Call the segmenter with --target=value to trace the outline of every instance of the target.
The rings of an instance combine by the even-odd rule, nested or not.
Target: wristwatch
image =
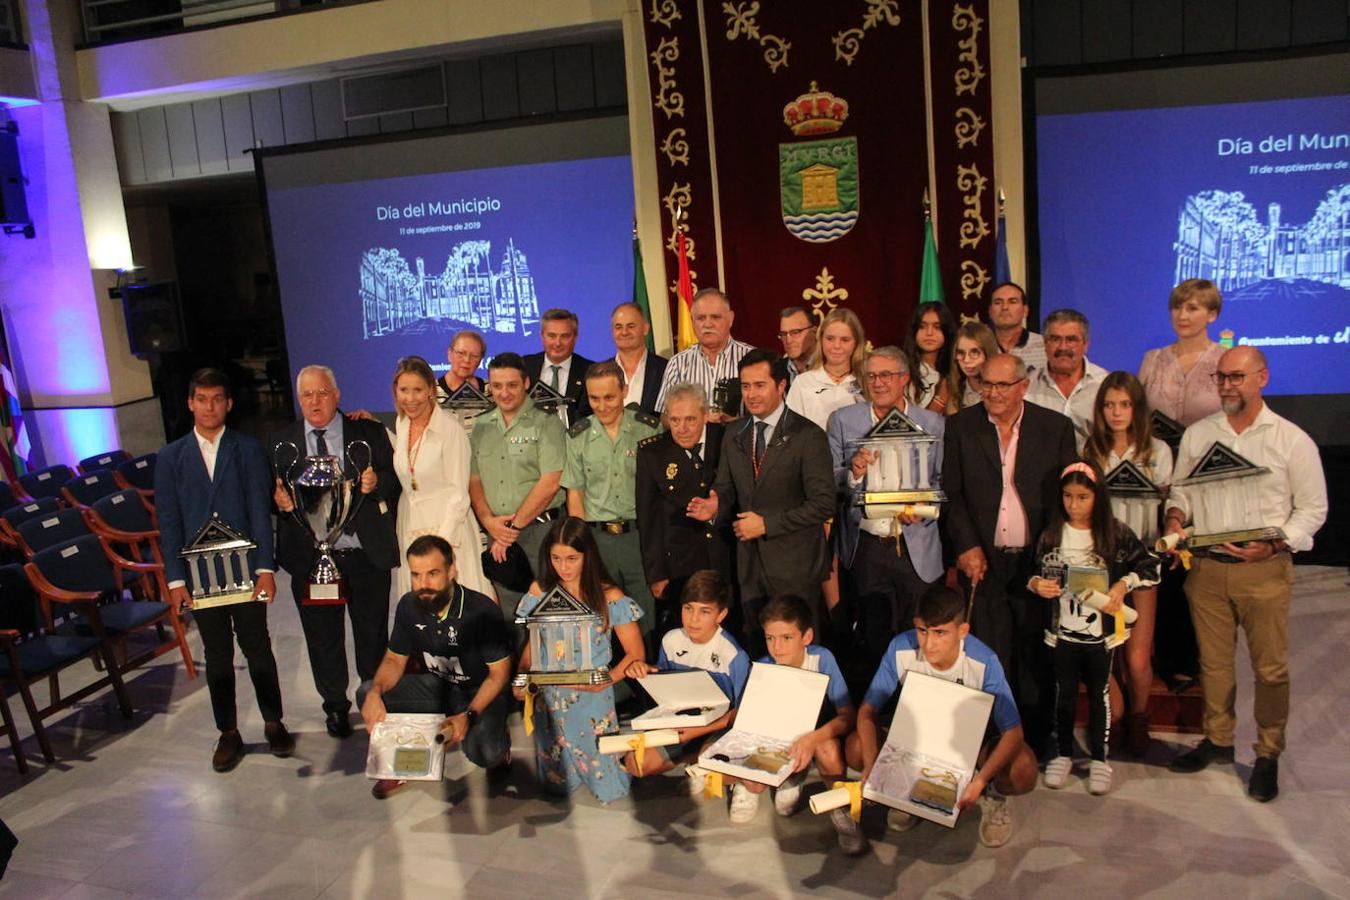
[[[472,727],[476,722],[478,718],[478,713],[471,709],[466,709],[465,715],[467,716],[468,727]]]

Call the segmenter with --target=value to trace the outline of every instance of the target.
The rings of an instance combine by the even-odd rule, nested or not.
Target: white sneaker
[[[916,816],[902,810],[891,808],[887,814],[887,823],[890,830],[901,833],[906,832],[918,825],[921,819]]]
[[[685,767],[685,773],[687,777],[687,786],[689,797],[698,798],[703,795],[707,770],[692,764]]]
[[[730,821],[734,824],[746,824],[754,820],[759,806],[760,795],[753,793],[741,782],[733,786],[730,809]]]
[[[1010,839],[1014,828],[1007,798],[989,788],[982,794],[979,800],[982,816],[979,828],[979,839],[984,846],[994,848],[1004,846]]]
[[[831,811],[831,821],[837,833],[840,849],[847,856],[857,856],[866,852],[869,843],[858,822],[853,820],[847,808],[838,808]]]
[[[1107,762],[1094,760],[1090,763],[1089,770],[1088,789],[1091,794],[1100,796],[1109,793],[1112,785],[1113,770]]]
[[[774,806],[777,814],[784,817],[792,815],[795,811],[799,803],[807,773],[803,772],[789,776],[775,791],[774,798]]]
[[[1059,789],[1065,786],[1072,768],[1072,758],[1067,756],[1056,756],[1047,764],[1044,775],[1044,783],[1046,787],[1053,789]]]

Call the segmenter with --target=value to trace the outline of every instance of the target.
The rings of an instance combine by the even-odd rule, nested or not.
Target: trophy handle
[[[346,448],[347,461],[357,470],[358,475],[373,464],[373,452],[368,442],[361,439],[350,441]],[[352,452],[353,448],[359,445],[365,449],[365,465],[358,464]]]
[[[273,461],[280,478],[290,494],[294,497],[294,491],[291,474],[295,465],[299,462],[301,455],[299,449],[294,443],[287,441],[282,441],[273,446]],[[281,462],[283,448],[289,448],[291,455],[290,461],[283,466]]]

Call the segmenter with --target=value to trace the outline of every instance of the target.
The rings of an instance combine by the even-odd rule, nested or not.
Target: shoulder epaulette
[[[661,426],[661,422],[660,418],[638,408],[634,405],[630,405],[629,409],[633,409],[635,419],[639,422],[650,427],[659,429]]]
[[[586,416],[572,424],[568,430],[569,437],[577,437],[583,434],[590,427],[590,417]]]
[[[664,436],[664,432],[646,437],[639,441],[638,447],[642,448],[658,441]]]

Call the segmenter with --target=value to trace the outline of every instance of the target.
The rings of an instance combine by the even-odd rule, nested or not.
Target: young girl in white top
[[[906,390],[907,400],[939,414],[945,414],[949,402],[947,376],[954,347],[956,327],[950,311],[942,302],[926,302],[918,305],[911,319],[903,349],[906,356],[912,363],[911,378]]]
[[[840,307],[831,311],[823,318],[819,327],[815,353],[808,370],[794,379],[786,397],[786,403],[789,408],[825,429],[830,415],[834,410],[862,401],[861,375],[866,343],[861,323],[852,311]]]
[[[1036,549],[1041,574],[1031,577],[1026,587],[1038,596],[1054,602],[1054,614],[1045,641],[1055,649],[1057,756],[1048,763],[1044,778],[1047,788],[1063,788],[1071,770],[1079,682],[1085,683],[1089,705],[1088,743],[1090,752],[1089,791],[1100,796],[1111,790],[1112,770],[1106,761],[1110,722],[1109,679],[1114,648],[1123,640],[1116,628],[1116,616],[1123,616],[1127,593],[1159,582],[1160,563],[1130,530],[1113,516],[1101,473],[1088,463],[1076,461],[1065,468],[1060,477],[1061,504],[1053,513]],[[1086,593],[1065,588],[1070,567],[1105,569],[1107,574],[1106,604],[1098,610],[1086,602]]]
[[[1116,370],[1104,379],[1096,399],[1092,432],[1084,448],[1084,456],[1103,472],[1109,474],[1124,461],[1130,461],[1155,485],[1165,490],[1172,480],[1173,455],[1167,444],[1152,436],[1151,418],[1143,385],[1132,373]],[[1126,653],[1129,689],[1129,717],[1127,723],[1127,748],[1133,756],[1143,756],[1149,743],[1147,707],[1153,680],[1152,660],[1158,601],[1157,588],[1136,590],[1132,600],[1138,616]],[[1111,502],[1115,517],[1130,527],[1146,547],[1152,547],[1159,537],[1161,508],[1164,494],[1154,498],[1113,496]]]

